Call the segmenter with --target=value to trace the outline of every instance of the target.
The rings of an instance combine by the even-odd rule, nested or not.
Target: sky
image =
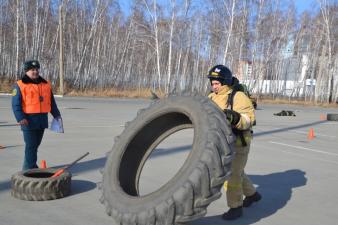
[[[312,9],[315,6],[313,5],[317,5],[316,1],[310,0],[295,0],[295,5],[298,13],[302,13],[303,11]]]
[[[295,4],[298,14],[301,14],[303,11],[312,9],[313,7],[317,5],[316,0],[294,0]],[[132,0],[118,0],[121,7],[124,12],[128,12],[130,9],[130,7]],[[156,0],[159,1],[170,1],[168,0]]]

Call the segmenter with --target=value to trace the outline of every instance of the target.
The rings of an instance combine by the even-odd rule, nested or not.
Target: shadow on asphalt
[[[294,130],[302,128],[309,127],[320,124],[328,122],[329,121],[316,121],[316,122],[305,124],[294,126],[288,127],[277,129],[267,131],[259,132],[254,132],[253,136],[255,137],[262,136],[275,133],[283,132],[291,130]]]
[[[11,181],[10,180],[8,181],[1,181],[0,184],[0,192],[9,190],[11,187]]]
[[[96,188],[96,183],[90,181],[80,180],[72,180],[71,183],[71,195],[74,195],[86,192]]]
[[[101,158],[99,158],[82,162],[77,163],[73,166],[75,167],[70,168],[70,172],[74,175],[75,175],[78,173],[82,173],[82,172],[98,170],[104,167],[106,160],[105,156]],[[66,166],[67,165],[59,165],[61,166],[57,166],[54,168],[58,168]]]
[[[72,180],[71,183],[71,195],[74,195],[86,192],[96,188],[96,183],[90,181],[80,180]],[[9,190],[11,187],[11,183],[10,181],[6,181],[4,182],[0,182],[0,192]]]
[[[295,170],[288,170],[284,172],[281,172],[264,175],[249,175],[254,184],[258,185],[257,191],[262,194],[262,200],[258,203],[256,203],[249,208],[245,208],[243,217],[237,220],[231,221],[226,221],[222,220],[221,215],[215,216],[205,217],[195,221],[188,225],[198,225],[211,224],[215,225],[222,224],[249,225],[257,222],[276,213],[280,209],[286,206],[288,201],[292,198],[292,190],[298,187],[305,186],[307,182],[304,171],[293,169]],[[225,202],[225,196],[223,196]],[[224,211],[228,209],[226,208]]]
[[[23,146],[25,145],[5,145],[3,149],[4,150],[9,148],[13,148]]]

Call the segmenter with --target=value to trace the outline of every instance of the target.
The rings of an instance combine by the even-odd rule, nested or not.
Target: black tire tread
[[[151,212],[141,212],[126,216],[116,210],[113,205],[109,203],[103,189],[103,195],[101,199],[106,208],[107,214],[112,216],[119,225],[130,225],[134,224],[143,225],[170,225],[189,222],[197,219],[205,215],[207,206],[212,202],[221,197],[221,189],[225,180],[229,177],[229,172],[231,161],[233,157],[232,145],[235,139],[221,111],[209,100],[204,97],[193,97],[195,101],[199,101],[208,113],[208,124],[213,126],[207,137],[209,142],[196,168],[191,174],[189,179],[168,199],[160,204]],[[137,117],[142,116],[142,114],[156,106],[156,100],[146,109],[142,109],[137,113]],[[130,127],[136,118],[127,125]],[[133,217],[133,222],[126,218]]]
[[[338,114],[327,114],[327,120],[330,121],[338,121]]]
[[[19,172],[13,175],[11,181],[12,186],[11,189],[11,195],[16,198],[23,200],[32,201],[41,201],[52,200],[62,198],[70,194],[70,190],[71,174],[66,171],[58,177],[54,178],[35,178],[25,177],[23,172]],[[47,169],[50,171],[56,171],[56,169]],[[37,171],[41,169],[33,169]]]

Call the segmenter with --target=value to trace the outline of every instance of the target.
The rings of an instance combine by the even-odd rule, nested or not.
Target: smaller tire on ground
[[[13,175],[11,179],[11,195],[16,198],[23,200],[34,201],[40,201],[51,200],[55,199],[62,198],[70,194],[71,186],[71,172],[66,171],[59,176],[54,178],[50,177],[59,169],[48,168],[46,169],[33,169],[25,171],[21,171]]]
[[[338,121],[338,114],[327,114],[327,120],[330,121]]]

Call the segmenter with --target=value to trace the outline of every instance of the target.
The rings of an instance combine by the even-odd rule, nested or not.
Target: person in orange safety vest
[[[21,126],[21,131],[22,129],[25,145],[25,153],[23,166],[23,170],[38,168],[37,163],[37,154],[38,148],[42,140],[45,128],[48,128],[48,113],[52,114],[54,118],[61,119],[61,115],[56,104],[52,91],[51,83],[42,78],[39,74],[40,64],[37,60],[30,60],[23,63],[24,76],[15,83],[12,93],[12,110],[17,121]]]

